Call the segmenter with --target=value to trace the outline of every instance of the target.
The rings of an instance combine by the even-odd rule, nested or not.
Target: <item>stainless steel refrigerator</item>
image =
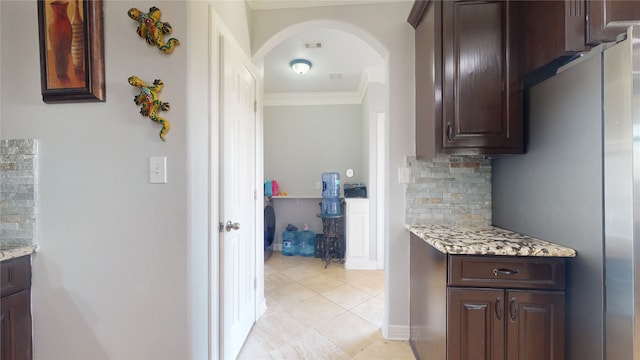
[[[607,359],[640,359],[640,296],[640,285],[637,281],[640,274],[640,176],[640,25],[628,30],[626,39],[603,53],[604,58],[603,75],[604,171],[604,221],[605,287],[605,353]]]
[[[502,227],[577,249],[577,257],[568,261],[566,315],[566,358],[577,360],[604,359],[613,360],[640,359],[640,237],[640,79],[640,27],[634,26],[615,43],[604,44],[561,68],[554,76],[527,89],[526,113],[527,151],[525,155],[492,160],[493,224]]]

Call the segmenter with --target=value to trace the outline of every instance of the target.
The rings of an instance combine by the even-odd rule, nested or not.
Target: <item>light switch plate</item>
[[[150,157],[149,168],[150,183],[161,184],[167,183],[166,164],[166,157]]]

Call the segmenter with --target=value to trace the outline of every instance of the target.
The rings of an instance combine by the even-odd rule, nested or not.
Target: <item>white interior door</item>
[[[222,96],[221,107],[221,162],[220,176],[221,222],[224,228],[221,232],[220,241],[221,287],[220,292],[222,300],[220,308],[222,357],[227,360],[236,358],[256,318],[255,261],[256,248],[255,209],[256,205],[255,180],[255,142],[256,120],[255,104],[256,94],[256,80],[245,64],[245,58],[242,52],[221,35],[220,39],[221,79]]]

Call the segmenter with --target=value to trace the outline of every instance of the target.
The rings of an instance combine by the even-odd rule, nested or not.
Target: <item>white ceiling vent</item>
[[[341,80],[343,78],[343,74],[341,73],[328,73],[330,81],[331,80]]]
[[[314,49],[323,47],[321,42],[306,42],[308,43],[304,43],[304,47],[308,49]]]

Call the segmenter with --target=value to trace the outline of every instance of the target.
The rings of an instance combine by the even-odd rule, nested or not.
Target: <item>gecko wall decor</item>
[[[136,30],[137,34],[141,37],[145,39],[148,44],[157,46],[162,52],[169,54],[173,52],[175,46],[181,43],[175,38],[171,38],[164,42],[164,34],[169,34],[172,30],[171,25],[167,22],[161,22],[160,19],[161,14],[160,9],[154,6],[150,8],[148,13],[144,13],[140,10],[136,8],[131,8],[128,12],[128,16],[132,19],[138,21],[139,25]]]
[[[153,121],[162,124],[162,128],[159,135],[162,140],[165,141],[165,136],[171,127],[169,121],[159,116],[159,111],[166,111],[170,109],[170,106],[168,102],[164,102],[159,99],[157,94],[164,86],[163,82],[159,79],[155,79],[152,86],[147,86],[138,76],[130,76],[128,79],[129,84],[140,89],[140,93],[133,98],[136,105],[141,106],[140,113],[144,116],[148,116]]]

